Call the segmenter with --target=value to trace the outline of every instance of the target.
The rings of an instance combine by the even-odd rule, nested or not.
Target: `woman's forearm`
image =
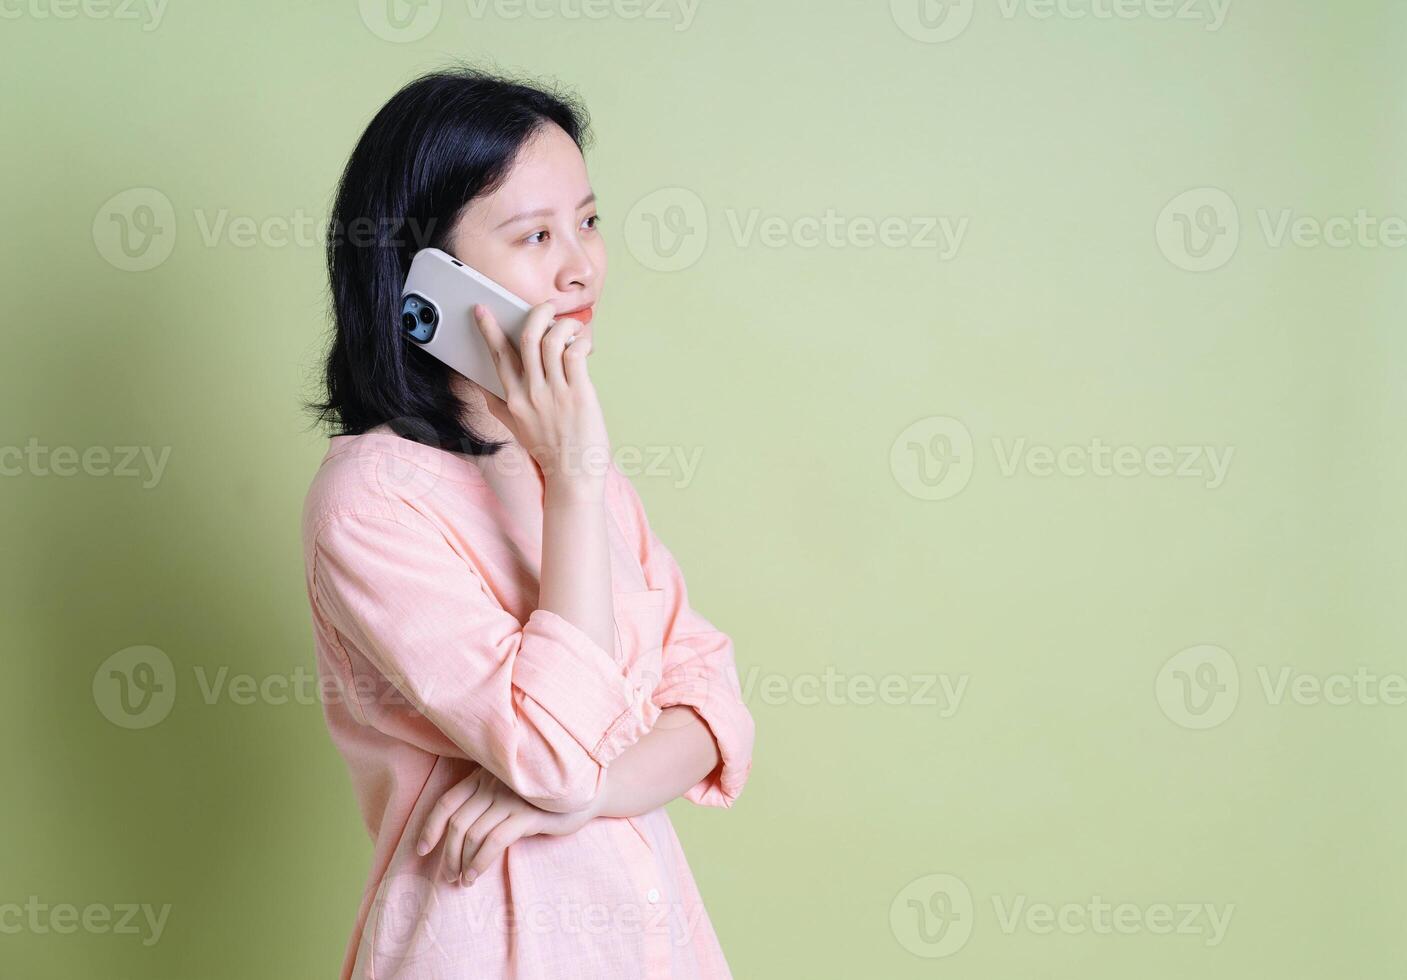
[[[619,755],[610,765],[595,805],[596,816],[623,817],[636,816],[649,812],[678,797],[713,771],[721,761],[715,738],[693,707],[676,705],[663,709],[653,729]]]
[[[604,481],[591,482],[549,478],[545,484],[539,606],[563,617],[588,635],[609,654],[614,650],[615,628],[610,557],[607,532],[608,515],[604,497]]]

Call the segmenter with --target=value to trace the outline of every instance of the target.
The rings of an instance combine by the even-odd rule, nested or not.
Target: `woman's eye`
[[[523,240],[528,244],[540,244],[549,233],[546,229],[533,233]],[[583,223],[588,224],[591,230],[595,230],[600,219],[600,215],[593,215],[587,219]],[[544,238],[539,238],[539,236],[544,236]]]

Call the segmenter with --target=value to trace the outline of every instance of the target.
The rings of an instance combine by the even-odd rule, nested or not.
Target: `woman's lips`
[[[559,318],[570,318],[578,321],[585,325],[590,323],[594,315],[594,306],[589,306],[585,308],[577,311],[564,313],[558,315]]]

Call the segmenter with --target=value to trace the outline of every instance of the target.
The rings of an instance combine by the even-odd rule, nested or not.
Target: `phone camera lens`
[[[407,312],[403,314],[402,320],[403,328],[408,331],[414,330],[417,325],[416,318],[414,314]]]
[[[430,306],[425,306],[420,309],[419,316],[421,321],[427,325],[433,323],[435,319],[435,311]]]

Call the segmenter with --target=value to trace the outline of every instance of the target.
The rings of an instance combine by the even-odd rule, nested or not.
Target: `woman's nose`
[[[558,289],[565,291],[573,285],[590,286],[598,275],[596,265],[583,247],[577,245],[565,256],[558,272]]]

